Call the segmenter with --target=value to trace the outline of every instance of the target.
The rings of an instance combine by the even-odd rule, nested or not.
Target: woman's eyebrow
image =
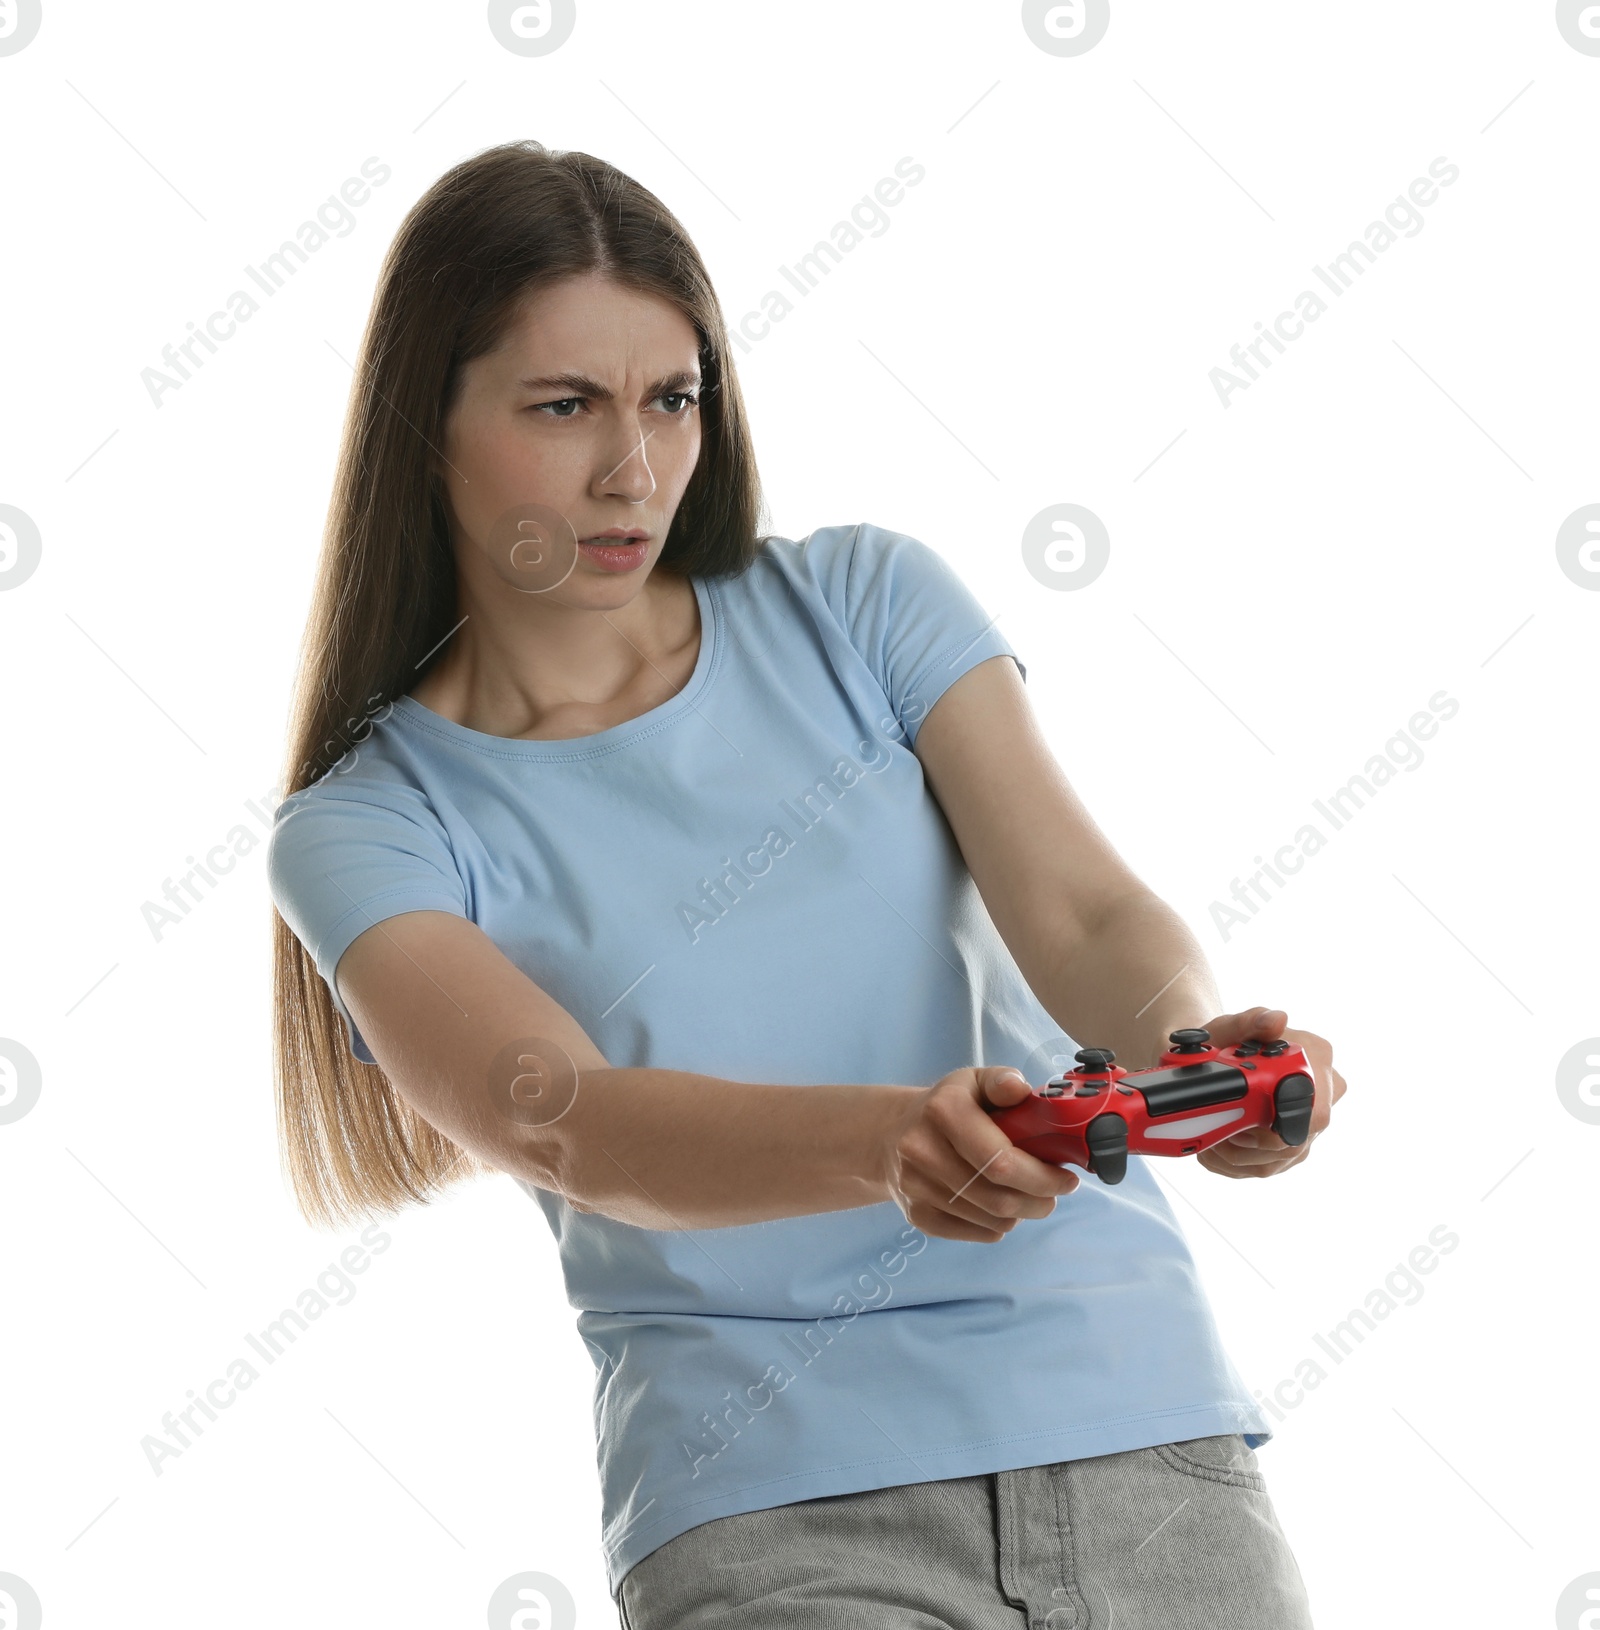
[[[516,387],[527,390],[561,389],[570,391],[572,395],[610,401],[612,393],[597,381],[576,372],[563,372],[554,375],[516,380]],[[665,393],[698,387],[701,383],[699,373],[681,369],[656,381],[648,388],[648,396],[652,398]]]

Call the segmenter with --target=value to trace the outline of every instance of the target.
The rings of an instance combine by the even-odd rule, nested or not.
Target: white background
[[[1306,1164],[1264,1184],[1161,1163],[1240,1373],[1267,1393],[1319,1356],[1328,1379],[1290,1404],[1260,1460],[1323,1630],[1453,1623],[1547,1624],[1570,1583],[1599,1568],[1593,1211],[1600,1129],[1562,1104],[1557,1061],[1600,1028],[1594,949],[1594,643],[1600,600],[1557,567],[1562,520],[1598,500],[1595,174],[1600,63],[1561,37],[1551,4],[1122,3],[1093,51],[1057,57],[1031,43],[1014,5],[581,3],[571,39],[545,58],[503,49],[478,5],[47,5],[37,39],[0,63],[4,222],[0,496],[40,528],[40,568],[0,598],[5,777],[0,1032],[37,1056],[43,1096],[0,1134],[4,1409],[0,1565],[39,1593],[48,1626],[481,1626],[493,1588],[522,1569],[559,1576],[587,1627],[615,1624],[600,1561],[588,1356],[574,1331],[544,1219],[507,1177],[385,1222],[392,1245],[334,1308],[158,1478],[140,1447],[354,1240],[306,1227],[278,1167],[271,1090],[264,845],[157,942],[140,910],[271,790],[353,359],[383,251],[407,207],[446,168],[489,144],[524,135],[603,156],[656,192],[684,220],[735,322],[906,155],[928,172],[870,237],[739,362],[776,531],[867,520],[921,537],[949,558],[1029,664],[1029,690],[1065,770],[1122,853],[1201,935],[1230,1008],[1268,1001],[1332,1040],[1351,1090]],[[139,378],[373,155],[393,177],[189,382],[154,406]],[[1442,690],[1460,711],[1258,914],[1224,940],[1210,910]],[[1023,528],[1054,503],[1088,506],[1109,528],[1110,564],[1093,584],[1057,593],[1024,568]],[[1441,156],[1461,175],[1341,298],[1313,278]],[[1341,1365],[1315,1345],[1442,1224],[1461,1243]],[[1330,309],[1224,407],[1207,375],[1309,287]],[[1072,1385],[1038,1353],[1040,1387]]]

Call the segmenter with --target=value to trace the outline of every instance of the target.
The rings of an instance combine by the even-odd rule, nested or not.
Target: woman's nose
[[[635,422],[619,437],[614,440],[604,456],[607,462],[597,480],[602,494],[623,496],[635,501],[648,497],[655,491],[656,483],[649,461],[647,445],[651,432],[646,432]]]

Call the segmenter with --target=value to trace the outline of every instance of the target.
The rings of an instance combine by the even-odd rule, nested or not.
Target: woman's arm
[[[611,1067],[576,1019],[518,969],[475,924],[445,911],[415,911],[392,917],[364,931],[343,954],[334,973],[340,993],[389,1082],[416,1113],[478,1159],[564,1197],[576,1208],[652,1229],[714,1228],[859,1207],[895,1199],[913,1224],[944,1237],[993,1242],[1022,1219],[1047,1215],[1078,1178],[1013,1147],[980,1105],[1014,1103],[1028,1094],[1020,1074],[998,1067],[958,1070],[932,1086],[742,1083],[680,1070]]]
[[[978,665],[949,686],[922,722],[914,747],[996,927],[1038,1000],[1064,1030],[1087,1046],[1108,1046],[1130,1070],[1153,1065],[1176,1027],[1208,1027],[1219,1044],[1284,1035],[1305,1046],[1317,1080],[1311,1138],[1327,1126],[1332,1103],[1346,1090],[1325,1040],[1308,1032],[1285,1030],[1282,1010],[1259,1008],[1219,1016],[1221,1003],[1204,952],[1181,918],[1138,879],[1116,853],[1067,782],[1034,719],[1020,675],[1012,659],[998,656]],[[1312,1140],[1291,1151],[1271,1131],[1256,1131],[1214,1146],[1200,1162],[1226,1175],[1266,1175],[1303,1160]]]

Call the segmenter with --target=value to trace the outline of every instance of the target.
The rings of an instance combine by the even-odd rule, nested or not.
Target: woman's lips
[[[610,572],[624,572],[636,569],[643,563],[648,553],[648,540],[629,541],[591,540],[578,543],[579,550],[602,570]]]

